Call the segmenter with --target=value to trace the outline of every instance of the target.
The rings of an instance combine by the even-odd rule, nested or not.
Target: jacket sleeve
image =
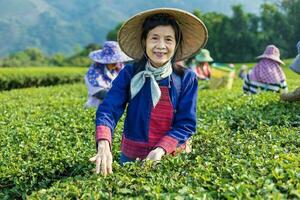
[[[165,150],[167,154],[174,152],[178,146],[184,143],[195,133],[196,129],[196,112],[197,102],[198,86],[198,82],[195,74],[189,70],[182,80],[182,86],[181,93],[178,100],[178,105],[175,114],[171,130],[156,144],[156,147],[161,147]]]
[[[130,84],[132,67],[131,65],[122,69],[116,79],[112,83],[112,88],[108,92],[105,97],[103,102],[99,106],[96,113],[96,136],[95,134],[96,144],[100,140],[105,139],[103,140],[108,140],[111,145],[113,131],[117,124],[125,109],[128,100]]]

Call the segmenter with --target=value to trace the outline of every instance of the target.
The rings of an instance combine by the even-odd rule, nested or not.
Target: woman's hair
[[[171,61],[173,70],[178,75],[182,76],[184,72],[184,68],[176,65],[175,60],[178,50],[181,50],[182,33],[180,28],[175,19],[171,16],[167,14],[156,14],[146,18],[142,26],[142,34],[140,39],[143,47],[145,47],[146,39],[149,32],[153,29],[158,26],[168,26],[170,25],[173,29],[175,33],[176,46],[175,50],[174,55]],[[145,65],[147,61],[146,52],[144,52],[143,57],[134,65],[135,67],[135,73],[137,73],[144,70],[145,69]]]

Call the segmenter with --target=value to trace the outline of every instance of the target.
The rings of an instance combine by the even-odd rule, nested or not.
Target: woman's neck
[[[151,60],[148,60],[151,66],[155,68],[159,68],[164,66],[170,61],[167,61],[167,62],[163,64],[158,66],[151,62]]]

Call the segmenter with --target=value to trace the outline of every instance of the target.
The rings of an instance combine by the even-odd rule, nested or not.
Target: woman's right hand
[[[96,174],[98,174],[101,172],[104,176],[112,173],[112,155],[109,143],[107,140],[100,140],[98,143],[98,148],[97,153],[94,157],[90,158],[90,161],[96,163]]]

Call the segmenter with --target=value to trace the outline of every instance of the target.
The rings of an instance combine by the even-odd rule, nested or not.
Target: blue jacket
[[[150,115],[153,107],[152,102],[150,86],[150,81],[148,78],[138,94],[134,98],[130,100],[130,83],[131,79],[134,75],[133,65],[131,64],[124,67],[121,71],[116,79],[112,82],[112,87],[105,98],[102,104],[100,104],[96,113],[96,126],[97,130],[96,135],[96,140],[105,139],[109,140],[110,142],[115,128],[127,105],[127,113],[124,124],[123,137],[138,142],[148,142],[148,133],[150,121]],[[159,86],[168,86],[169,90],[169,93],[173,107],[174,116],[171,129],[166,133],[166,137],[172,140],[166,139],[166,143],[170,142],[170,144],[165,144],[159,145],[169,153],[175,151],[178,146],[186,142],[188,138],[194,134],[196,130],[196,115],[198,84],[196,75],[190,70],[186,69],[181,81],[181,90],[179,95],[171,76],[159,81],[158,82]]]

